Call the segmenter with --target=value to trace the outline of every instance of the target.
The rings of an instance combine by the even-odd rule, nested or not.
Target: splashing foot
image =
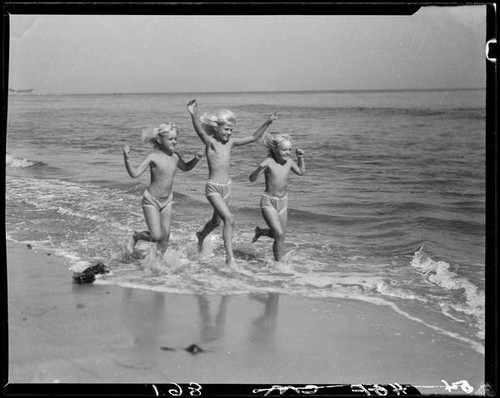
[[[233,259],[235,258],[227,258],[226,261],[226,266],[229,268],[236,268],[237,264],[235,260]]]

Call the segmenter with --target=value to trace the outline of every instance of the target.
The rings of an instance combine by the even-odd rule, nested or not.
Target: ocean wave
[[[44,163],[14,156],[8,153],[6,155],[6,167],[15,168],[26,168],[34,166],[44,165]]]
[[[311,104],[289,105],[282,106],[283,113],[285,112],[299,115],[305,112],[310,116],[317,118],[323,115],[328,119],[331,115],[340,113],[357,115],[362,114],[374,116],[394,116],[399,115],[421,117],[431,117],[452,116],[455,118],[466,118],[485,119],[485,110],[482,108],[465,107],[459,108],[437,107],[427,107],[423,106],[419,107],[391,106],[377,106],[377,104],[372,104],[365,106],[356,106],[352,104],[347,104],[344,106],[319,106],[313,102]],[[261,103],[262,104],[246,104],[244,108],[246,112],[264,113],[268,111],[270,105]]]
[[[451,270],[451,265],[445,261],[437,261],[432,259],[421,247],[414,255],[410,265],[419,270],[429,283],[433,285],[441,288],[445,291],[458,291],[461,300],[456,300],[440,303],[443,314],[452,317],[450,310],[467,315],[471,316],[475,319],[478,330],[477,336],[484,339],[485,317],[485,292],[468,280],[460,276]]]
[[[479,221],[465,220],[458,217],[465,217],[450,213],[447,218],[435,216],[422,216],[414,217],[414,222],[436,230],[445,231],[467,231],[468,235],[484,236],[485,232],[485,225],[483,221]]]

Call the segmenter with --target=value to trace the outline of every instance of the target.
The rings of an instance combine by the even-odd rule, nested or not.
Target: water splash
[[[151,245],[150,249],[144,260],[140,264],[141,268],[148,273],[155,275],[172,275],[179,272],[183,264],[182,257],[186,254],[170,248],[166,249],[164,253],[162,253],[157,249],[155,245]]]
[[[27,168],[36,165],[41,164],[41,162],[33,161],[23,158],[17,157],[7,153],[6,156],[6,167],[17,168]]]
[[[444,261],[439,261],[433,260],[421,247],[415,253],[410,265],[419,270],[430,284],[439,287],[445,291],[454,291],[458,293],[459,301],[455,300],[448,302],[441,302],[440,306],[443,314],[455,320],[458,318],[452,312],[452,311],[474,317],[478,328],[477,337],[484,339],[485,329],[485,292],[481,290],[467,279],[459,277],[457,273],[451,270],[451,265]]]

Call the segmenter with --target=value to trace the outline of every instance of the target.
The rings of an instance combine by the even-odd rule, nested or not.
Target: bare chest
[[[154,157],[151,163],[151,172],[154,174],[164,176],[169,175],[173,175],[175,172],[177,167],[178,159],[176,155],[170,156],[161,153]]]
[[[223,165],[225,164],[229,164],[230,160],[231,148],[232,146],[230,142],[223,144],[219,142],[214,140],[207,147],[206,155],[209,162],[213,164]]]
[[[266,170],[266,177],[273,180],[285,182],[288,178],[290,173],[291,167],[290,163],[288,162],[283,165],[274,162],[274,163],[270,164],[269,166]]]

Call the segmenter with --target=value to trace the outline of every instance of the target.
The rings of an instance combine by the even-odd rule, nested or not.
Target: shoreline
[[[484,356],[462,343],[378,305],[343,299],[314,299],[269,293],[233,296],[164,293],[103,284],[73,285],[68,261],[47,251],[31,249],[23,244],[6,241],[7,250],[9,359],[8,383],[145,383],[256,384],[411,384],[423,394],[464,393],[459,389],[447,392],[443,380],[450,384],[465,379],[477,392],[484,383]]]

